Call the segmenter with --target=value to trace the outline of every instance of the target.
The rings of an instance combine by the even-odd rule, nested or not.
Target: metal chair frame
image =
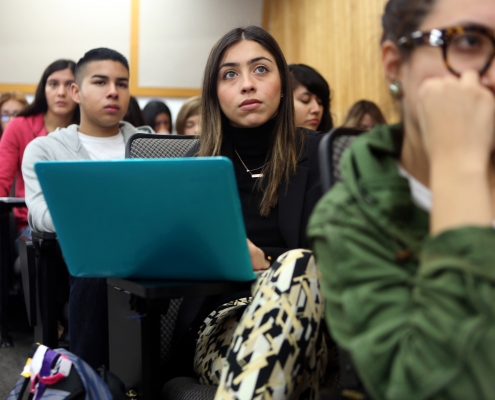
[[[358,136],[366,132],[360,129],[340,127],[332,130],[321,140],[319,147],[319,159],[320,177],[322,185],[322,190],[325,194],[335,183],[342,180],[340,172],[340,162],[345,151]],[[365,389],[354,367],[349,353],[338,346],[340,368],[341,374],[340,379],[342,387],[348,391],[354,393],[362,399],[369,399]],[[344,398],[337,394],[333,393],[326,398],[331,399]]]

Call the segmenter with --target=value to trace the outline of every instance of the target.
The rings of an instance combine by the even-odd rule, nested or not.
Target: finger
[[[462,73],[460,79],[462,83],[469,85],[479,85],[480,83],[480,77],[478,72],[474,70],[467,70]]]

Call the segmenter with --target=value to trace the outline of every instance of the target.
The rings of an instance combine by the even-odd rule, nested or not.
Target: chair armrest
[[[31,240],[22,236],[19,239],[19,251],[21,270],[22,281],[28,321],[31,327],[34,327],[37,323],[36,292],[36,277],[35,254],[34,246]]]
[[[33,239],[44,240],[56,240],[57,238],[57,234],[53,232],[41,232],[33,230],[32,233],[32,235]]]
[[[25,207],[26,205],[24,198],[10,197],[0,197],[0,212],[4,213],[9,212],[14,208],[17,207]]]
[[[330,150],[331,141],[334,130],[332,130],[322,138],[319,145],[318,152],[318,157],[320,173],[320,179],[322,188],[322,192],[325,193],[329,190],[332,184],[332,174],[333,174],[331,157]]]
[[[179,298],[187,296],[204,296],[224,294],[250,290],[251,286],[255,281],[240,282],[228,281],[177,281],[155,280],[139,280],[115,278],[107,278],[108,285],[119,290],[123,290],[142,299],[156,301],[154,300]]]

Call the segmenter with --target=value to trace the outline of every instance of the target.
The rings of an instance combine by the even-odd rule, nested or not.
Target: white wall
[[[3,85],[16,85],[27,94],[30,101],[32,97],[25,85],[36,85],[44,69],[56,59],[65,58],[77,61],[87,50],[98,47],[107,47],[117,50],[129,59],[132,68],[138,69],[138,82],[133,84],[139,88],[138,102],[142,108],[150,99],[161,99],[170,107],[174,121],[185,98],[172,98],[160,96],[147,97],[145,89],[199,89],[206,60],[213,44],[226,32],[236,26],[261,25],[262,19],[263,0],[21,0],[0,0],[0,51],[2,55],[0,65],[0,93]],[[139,5],[139,32],[137,65],[133,65],[131,59],[132,1]]]
[[[89,49],[97,47],[110,47],[129,57],[130,45],[130,0],[0,0],[0,52],[2,60],[0,64],[0,83],[23,84],[37,84],[43,71],[49,64],[57,59],[66,58],[76,61]]]
[[[36,85],[44,69],[52,62],[60,58],[68,58],[77,61],[90,49],[98,47],[107,47],[117,50],[131,61],[132,2],[137,2],[139,9],[139,32],[137,65],[130,65],[138,71],[139,104],[142,108],[151,99],[163,100],[170,108],[174,121],[185,99],[155,96],[147,98],[145,89],[199,89],[206,60],[213,44],[227,31],[237,26],[252,25],[261,25],[264,0],[0,0],[0,90],[3,85]],[[24,90],[31,102],[32,96]]]
[[[261,25],[263,0],[28,0],[0,0],[0,51],[2,55],[0,65],[0,84],[36,84],[47,65],[59,58],[69,58],[77,61],[87,50],[97,47],[111,47],[129,58],[131,53],[131,7],[132,1],[139,5],[139,16],[138,65],[130,65],[138,70],[138,86],[145,88],[199,88],[206,59],[213,44],[227,31],[236,26],[251,24]]]
[[[140,16],[139,57],[139,87],[200,88],[204,67],[211,48],[220,37],[232,28],[253,24],[261,25],[263,0],[141,0]]]

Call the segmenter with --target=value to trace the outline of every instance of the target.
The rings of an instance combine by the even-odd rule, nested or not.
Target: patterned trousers
[[[254,285],[251,298],[240,299],[223,305],[209,315],[200,328],[194,361],[196,373],[203,384],[219,385],[215,398],[224,400],[271,399],[319,399],[319,384],[324,375],[327,361],[327,349],[325,336],[321,327],[324,320],[323,299],[320,292],[315,262],[311,252],[306,250],[293,250],[281,255],[271,268],[261,274]]]

